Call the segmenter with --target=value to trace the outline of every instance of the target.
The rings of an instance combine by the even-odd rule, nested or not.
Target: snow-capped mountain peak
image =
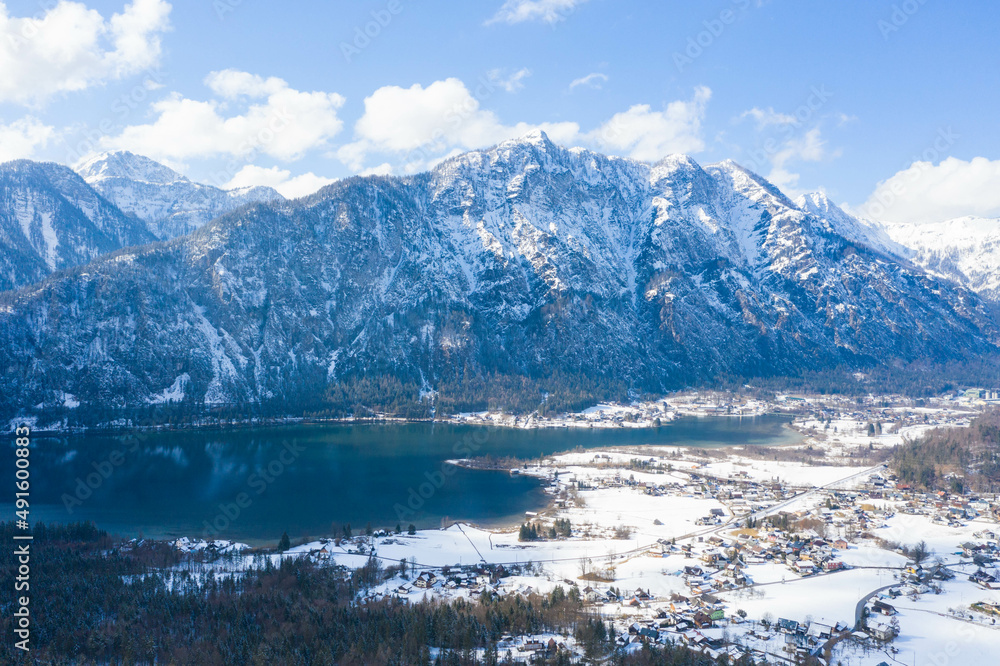
[[[879,228],[851,216],[817,195],[794,204],[767,180],[730,161],[703,167],[690,157],[674,154],[654,164],[557,146],[540,134],[447,159],[428,173],[390,178],[375,176],[344,179],[303,200],[241,208],[174,242],[152,245],[141,252],[111,255],[20,293],[7,312],[0,311],[0,393],[22,404],[47,404],[62,397],[45,393],[53,385],[91,404],[144,404],[183,389],[194,400],[237,403],[317,399],[332,381],[388,373],[398,378],[434,384],[461,376],[600,377],[644,390],[661,390],[712,378],[800,373],[802,369],[863,368],[900,361],[949,361],[997,352],[1000,334],[991,308],[972,293],[880,248]],[[184,180],[162,185],[110,177],[95,184],[139,210],[167,211],[166,222],[185,212],[203,212],[225,191]],[[36,246],[46,251],[44,218],[39,216]],[[36,359],[25,374],[24,358]]]
[[[123,179],[141,183],[165,185],[188,180],[185,176],[164,165],[149,158],[126,151],[114,151],[97,155],[81,163],[75,170],[90,184],[112,179]]]
[[[889,236],[912,252],[912,260],[931,272],[947,277],[992,300],[1000,300],[1000,220],[968,216],[931,224],[912,224],[904,223],[886,224],[885,229]]]
[[[824,192],[812,192],[799,196],[794,203],[798,208],[818,218],[828,225],[829,230],[850,240],[867,246],[889,255],[902,258],[911,256],[909,250],[888,234],[884,225],[877,221],[855,217],[830,200]]]
[[[274,188],[257,186],[230,191],[209,185],[194,182],[170,168],[149,158],[126,151],[118,151],[97,156],[78,166],[77,171],[89,184],[124,211],[134,214],[146,223],[151,233],[158,239],[165,240],[190,233],[207,222],[244,204],[280,200],[284,199]]]

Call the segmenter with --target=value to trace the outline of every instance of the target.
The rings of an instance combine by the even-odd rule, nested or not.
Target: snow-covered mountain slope
[[[0,290],[16,288],[38,281],[55,271],[86,263],[100,255],[126,246],[146,243],[155,240],[141,220],[125,214],[97,193],[69,168],[54,163],[38,163],[22,160],[0,164]]]
[[[75,272],[20,291],[0,304],[0,392],[13,406],[56,402],[67,391],[86,404],[140,405],[170,395],[211,402],[315,401],[332,381],[364,375],[391,375],[429,384],[478,371],[531,376],[574,375],[622,380],[637,388],[661,390],[715,377],[777,375],[840,366],[861,368],[913,360],[946,361],[997,351],[998,331],[989,309],[972,293],[839,232],[837,225],[799,208],[765,180],[729,161],[703,168],[688,156],[670,156],[653,165],[553,145],[541,132],[452,158],[428,173],[402,178],[371,176],[342,180],[305,199],[246,207],[217,219],[185,237],[98,260]]]
[[[246,204],[282,200],[281,195],[272,188],[258,186],[228,190],[193,182],[170,168],[148,158],[125,151],[119,151],[96,156],[77,167],[78,173],[99,192],[123,210],[134,214],[146,222],[150,231],[159,239],[164,240],[187,234],[212,219]]]
[[[834,232],[880,251],[912,262],[936,275],[953,281],[975,292],[987,300],[1000,303],[1000,220],[971,217],[965,217],[933,224],[884,223],[857,218],[847,213],[828,200],[823,193],[811,193],[796,199],[796,205],[802,210],[812,214],[828,223]]]
[[[973,217],[964,217],[933,224],[886,224],[886,231],[895,241],[909,249],[912,260],[932,273],[947,277],[993,301],[1000,302],[1000,219],[989,219]]]
[[[875,221],[856,217],[846,212],[828,199],[824,192],[813,192],[800,196],[795,200],[795,204],[803,211],[814,215],[829,224],[831,231],[849,239],[873,248],[886,254],[902,257],[911,256],[906,247],[892,238],[882,223]]]

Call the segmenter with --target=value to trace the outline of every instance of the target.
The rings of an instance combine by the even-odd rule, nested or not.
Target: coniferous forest
[[[898,476],[903,482],[925,489],[933,490],[940,489],[961,493],[967,490],[975,492],[996,492],[1000,485],[1000,410],[992,410],[984,413],[975,418],[968,428],[935,428],[917,440],[904,445],[893,452],[892,465]]]
[[[492,647],[505,634],[561,632],[573,635],[591,660],[623,665],[704,665],[716,663],[679,647],[646,648],[628,657],[614,651],[613,626],[585,610],[574,587],[568,593],[558,586],[550,595],[500,596],[485,594],[480,601],[404,603],[390,600],[358,604],[358,593],[396,572],[386,572],[376,563],[353,572],[299,558],[282,559],[278,565],[263,556],[241,576],[187,575],[164,577],[164,570],[184,571],[183,556],[168,544],[153,541],[121,542],[88,522],[63,526],[35,524],[31,574],[32,652],[24,653],[7,640],[0,644],[0,664],[284,664],[405,665],[505,663],[505,656]],[[0,576],[13,581],[17,564],[7,548]],[[0,630],[12,635],[11,598],[6,598]],[[13,523],[0,523],[0,537],[9,543],[14,532]],[[563,650],[545,663],[568,664],[571,657]]]

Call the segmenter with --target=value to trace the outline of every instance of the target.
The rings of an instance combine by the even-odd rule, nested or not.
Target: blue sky
[[[968,214],[1000,217],[1000,133],[998,129],[1000,55],[995,36],[1000,7],[989,2],[898,1],[720,0],[709,2],[614,0],[488,0],[466,3],[415,0],[282,4],[250,0],[61,2],[38,0],[0,2],[0,160],[24,157],[72,163],[92,152],[126,148],[168,163],[194,179],[220,185],[271,184],[294,196],[351,173],[407,173],[428,168],[447,155],[492,144],[540,126],[557,142],[652,161],[672,152],[686,152],[703,164],[730,158],[764,175],[792,195],[816,189],[868,216],[895,221],[927,222]]]

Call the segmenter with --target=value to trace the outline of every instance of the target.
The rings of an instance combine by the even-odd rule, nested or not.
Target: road
[[[859,630],[864,608],[869,600],[879,593],[887,589],[898,586],[900,582],[898,582],[878,588],[867,594],[857,603],[855,611],[855,621],[854,630]]]

